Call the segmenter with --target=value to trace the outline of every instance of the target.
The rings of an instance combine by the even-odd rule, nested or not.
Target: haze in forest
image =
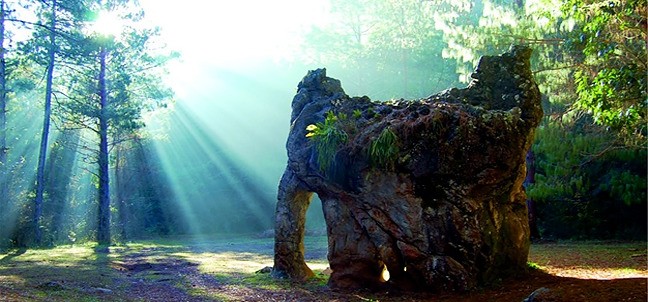
[[[375,97],[376,93],[367,85],[360,89],[351,85],[347,86],[345,79],[356,76],[327,62],[306,62],[303,51],[308,42],[306,36],[314,28],[326,26],[333,22],[332,9],[328,1],[230,2],[217,2],[191,1],[182,6],[165,5],[158,1],[141,1],[148,21],[162,28],[160,40],[182,55],[179,59],[170,63],[166,82],[175,92],[176,109],[171,120],[163,125],[157,125],[153,119],[147,123],[152,131],[161,130],[166,138],[156,143],[161,161],[179,195],[180,203],[190,221],[195,221],[192,232],[201,233],[257,232],[265,228],[271,228],[278,183],[286,164],[285,143],[289,129],[290,105],[298,83],[308,70],[327,67],[329,75],[341,79],[346,92],[351,95],[367,95]],[[309,210],[308,226],[319,231],[325,228],[318,200]],[[173,135],[190,137],[181,141],[174,141]],[[425,91],[414,97],[423,97],[437,91]],[[326,43],[312,47],[327,48]],[[174,131],[184,125],[180,134]],[[206,223],[214,219],[220,223]],[[224,211],[229,214],[219,216]],[[242,219],[249,223],[241,224]]]
[[[531,66],[543,96],[544,116],[532,147],[534,180],[525,190],[536,212],[541,235],[560,238],[634,238],[645,235],[647,106],[645,4],[631,1],[597,1],[598,7],[581,0],[494,0],[377,1],[363,0],[199,1],[139,0],[130,7],[145,13],[137,28],[160,27],[159,35],[151,34],[153,53],[139,53],[130,49],[114,49],[114,65],[108,68],[108,83],[116,99],[131,92],[125,82],[149,88],[150,97],[120,104],[121,115],[113,120],[113,139],[106,164],[110,175],[110,228],[116,241],[167,235],[257,234],[273,229],[277,187],[287,161],[285,145],[290,125],[291,102],[300,79],[310,70],[326,67],[328,76],[339,79],[348,96],[368,96],[375,101],[424,98],[447,88],[467,86],[480,56],[502,54],[514,43],[532,47]],[[12,18],[26,18],[29,22],[7,22],[6,52],[12,77],[7,78],[6,131],[0,126],[0,156],[0,195],[0,248],[29,243],[35,228],[42,229],[47,244],[94,240],[97,232],[100,179],[97,166],[96,103],[97,78],[101,78],[96,58],[103,48],[77,49],[66,34],[59,37],[52,107],[52,128],[45,158],[40,161],[47,64],[46,55],[51,46],[46,25],[29,26],[49,21],[49,1],[8,1],[5,5],[18,8]],[[89,30],[106,2],[62,0],[60,29]],[[317,232],[326,229],[319,201],[312,201],[306,227]],[[146,77],[134,71],[138,61],[154,58],[156,52],[169,56]],[[37,196],[42,200],[42,222],[34,220]],[[71,11],[75,5],[91,5],[92,13]],[[97,33],[84,33],[84,41],[99,42]],[[80,96],[78,101],[64,94],[73,89]],[[167,100],[166,86],[174,92],[171,100]]]
[[[217,2],[189,1],[180,6],[154,1],[141,1],[148,19],[162,28],[161,40],[171,49],[179,51],[182,57],[170,64],[166,82],[175,91],[176,111],[167,127],[176,128],[180,124],[187,126],[179,135],[188,135],[194,139],[175,143],[171,137],[158,144],[161,159],[170,173],[173,180],[185,193],[180,195],[188,216],[194,215],[200,222],[193,231],[201,233],[248,232],[270,228],[277,185],[286,163],[285,142],[289,127],[290,103],[298,82],[310,67],[295,62],[295,57],[303,42],[303,36],[312,26],[325,21],[328,11],[327,1],[287,1]],[[318,213],[316,205],[311,222],[323,229],[322,213]],[[210,220],[223,221],[213,226],[208,225]],[[158,125],[152,120],[150,126],[154,132]],[[241,225],[241,220],[254,220]],[[161,131],[176,132],[168,128]]]

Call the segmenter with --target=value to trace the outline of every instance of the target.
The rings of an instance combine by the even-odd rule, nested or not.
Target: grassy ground
[[[326,286],[326,237],[306,237],[307,262],[316,273],[316,278],[306,284],[296,284],[272,279],[269,274],[257,271],[272,265],[273,239],[235,238],[211,238],[131,243],[100,250],[93,245],[62,246],[51,249],[19,250],[0,255],[0,301],[481,301],[520,301],[542,286],[550,290],[541,294],[545,301],[646,301],[646,283],[648,276],[646,264],[646,243],[578,242],[566,242],[533,244],[529,256],[530,266],[537,268],[525,276],[502,281],[491,288],[478,290],[467,294],[409,294],[392,292],[378,293],[337,293],[329,291]]]

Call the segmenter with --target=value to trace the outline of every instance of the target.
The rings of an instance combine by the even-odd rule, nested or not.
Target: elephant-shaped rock
[[[276,209],[274,275],[303,281],[314,274],[304,262],[304,236],[306,211],[314,193],[321,199],[327,228],[331,274],[328,286],[341,290],[394,288],[421,291],[470,290],[506,275],[526,269],[529,246],[529,231],[523,184],[525,176],[525,158],[542,115],[541,96],[530,69],[531,49],[521,46],[514,46],[503,55],[482,57],[469,85],[462,89],[453,88],[420,100],[406,101],[373,102],[367,97],[349,97],[342,88],[340,81],[327,77],[325,69],[310,71],[299,84],[297,93],[292,102],[291,127],[287,142],[288,164],[280,182]],[[384,269],[389,271],[389,281],[384,278]]]

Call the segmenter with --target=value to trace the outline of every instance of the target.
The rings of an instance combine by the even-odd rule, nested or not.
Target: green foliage
[[[339,150],[348,140],[348,134],[340,128],[340,118],[330,111],[326,115],[324,121],[316,124],[311,124],[306,128],[307,132],[306,136],[315,142],[317,153],[317,160],[320,167],[321,171],[326,171],[334,160],[336,155]]]
[[[144,28],[140,23],[143,13],[136,3],[120,0],[98,5],[83,5],[75,0],[61,5],[73,11],[61,13],[61,19],[60,37],[57,41],[59,49],[57,56],[65,58],[65,64],[57,65],[55,84],[56,97],[58,106],[54,106],[54,116],[66,128],[84,128],[97,132],[95,124],[101,114],[108,119],[110,135],[136,132],[143,127],[142,113],[154,109],[165,106],[172,96],[172,91],[159,80],[165,71],[164,65],[178,55],[167,51],[160,47],[158,39],[160,32],[159,28]],[[107,36],[87,32],[87,22],[96,18],[97,12],[108,8],[121,20],[132,25],[124,27],[120,34]],[[47,30],[39,28],[34,34],[33,38],[21,46],[29,59],[38,64],[44,64]],[[105,112],[101,113],[97,88],[97,81],[99,70],[98,58],[102,49],[106,50],[107,72],[105,76],[108,104]]]
[[[375,140],[372,141],[368,150],[368,155],[371,163],[376,167],[381,167],[389,169],[393,169],[399,155],[399,144],[397,135],[388,127],[386,127]]]
[[[645,210],[636,211],[646,207],[646,150],[626,148],[610,144],[612,135],[595,125],[591,125],[591,119],[582,116],[569,123],[545,118],[536,135],[536,139],[533,149],[536,154],[536,183],[528,186],[527,195],[537,203],[539,224],[543,236],[556,237],[574,237],[589,238],[614,237],[637,238],[645,235]]]
[[[576,68],[574,75],[578,97],[574,105],[578,108],[591,113],[597,123],[609,127],[627,136],[638,136],[645,137],[647,131],[646,126],[648,120],[646,116],[648,92],[646,61],[646,20],[648,12],[645,1],[630,1],[570,0],[561,7],[565,18],[573,18],[577,23],[576,30],[566,38],[570,50],[584,54]]]
[[[524,2],[514,1],[488,1],[467,6],[465,1],[442,1],[453,13],[438,11],[437,18],[445,21],[438,26],[443,32],[448,45],[443,51],[443,57],[455,59],[461,80],[467,82],[481,55],[502,53],[511,44],[528,44],[534,48],[532,63],[541,90],[547,98],[549,111],[573,109],[591,114],[596,123],[608,127],[627,145],[638,147],[644,145],[647,132],[648,89],[646,63],[646,18],[647,14],[645,1],[572,0],[565,2],[550,0],[529,0]]]
[[[646,76],[646,1],[571,0],[566,2],[553,0],[493,1],[472,2],[447,0],[439,3],[444,9],[436,10],[437,29],[441,29],[446,45],[442,56],[456,60],[461,80],[467,82],[481,55],[499,54],[512,44],[528,44],[534,49],[531,61],[535,77],[545,98],[543,106],[547,116],[537,134],[533,149],[536,153],[538,170],[535,184],[528,188],[529,196],[538,201],[539,221],[545,235],[563,237],[632,236],[628,233],[645,234],[646,210],[638,211],[646,203],[646,137],[648,121],[646,117],[648,102]]]
[[[602,184],[601,189],[610,192],[610,197],[619,200],[623,201],[623,203],[627,205],[640,204],[646,201],[646,192],[647,188],[646,183],[646,177],[634,173],[626,170],[626,171],[613,170],[609,174],[609,184]]]

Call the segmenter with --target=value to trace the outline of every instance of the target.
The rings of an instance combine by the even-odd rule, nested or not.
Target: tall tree
[[[109,107],[106,83],[106,60],[108,53],[107,46],[101,44],[99,54],[99,62],[100,68],[98,78],[99,112],[98,120],[99,150],[98,158],[99,170],[99,207],[98,218],[97,239],[99,244],[110,244],[110,191],[108,149],[108,131]]]
[[[34,239],[36,244],[40,245],[42,241],[42,230],[40,225],[40,221],[42,216],[43,200],[45,181],[45,166],[47,157],[48,143],[48,139],[50,131],[52,90],[54,72],[56,55],[56,45],[57,5],[57,0],[51,0],[50,5],[49,40],[47,59],[46,83],[44,107],[44,117],[39,152],[36,182],[36,195],[34,203],[33,227],[35,232]]]
[[[125,162],[123,146],[121,144],[115,148],[115,155],[114,166],[115,174],[114,182],[116,190],[115,191],[116,205],[118,213],[118,217],[117,230],[120,238],[124,241],[127,237],[127,221],[128,221],[126,209],[126,199],[125,192],[124,188],[125,184],[123,175],[125,174],[123,171]],[[117,131],[115,140],[120,140],[120,133]]]
[[[12,38],[13,31],[25,21],[15,19],[13,7],[25,4],[0,0],[0,221],[6,221],[14,218],[5,216],[10,214],[14,206],[12,201],[16,200],[11,193],[11,182],[17,179],[12,171],[16,166],[16,162],[11,162],[10,154],[9,137],[13,125],[9,125],[10,100],[14,97],[16,92],[26,87],[27,81],[21,81],[21,71],[17,63],[19,55],[12,46],[16,42]],[[0,231],[0,246],[5,242],[8,227],[3,227]]]
[[[33,36],[27,41],[21,43],[23,55],[31,60],[26,60],[24,64],[34,64],[39,67],[44,67],[45,72],[44,76],[38,75],[39,78],[45,77],[45,87],[42,93],[44,97],[43,108],[43,121],[41,130],[38,160],[36,171],[36,186],[32,217],[33,241],[37,246],[42,243],[42,231],[46,226],[42,225],[43,211],[43,205],[46,201],[47,185],[47,178],[46,163],[48,158],[49,140],[51,132],[52,110],[52,100],[56,91],[54,79],[59,78],[57,70],[59,64],[76,56],[83,55],[74,49],[79,40],[79,32],[83,23],[84,14],[83,2],[78,0],[50,0],[39,2],[40,6],[36,11],[38,20],[31,22],[22,21],[23,23],[34,28],[32,32]]]
[[[105,6],[100,5],[95,8],[106,13],[119,15],[126,24],[121,33],[108,33],[94,32],[85,38],[82,51],[86,54],[78,63],[83,66],[84,72],[74,74],[69,87],[71,91],[66,102],[62,103],[68,126],[87,129],[95,133],[97,140],[96,148],[91,148],[98,168],[95,174],[97,182],[98,200],[97,240],[101,245],[111,244],[111,210],[110,152],[113,146],[122,142],[122,138],[129,137],[144,125],[141,120],[142,111],[153,108],[161,101],[170,97],[170,90],[162,85],[158,78],[160,70],[170,56],[152,50],[152,43],[159,30],[138,28],[138,23],[144,14],[126,10],[135,8],[126,5],[118,6],[109,3]],[[116,131],[130,134],[128,135],[115,135]]]
[[[8,150],[6,137],[7,135],[7,86],[6,61],[5,57],[6,53],[5,44],[5,31],[6,33],[5,24],[7,15],[5,2],[4,0],[0,0],[0,215],[6,213],[6,208],[8,205],[8,169],[7,154]],[[0,216],[1,219],[5,218]]]

